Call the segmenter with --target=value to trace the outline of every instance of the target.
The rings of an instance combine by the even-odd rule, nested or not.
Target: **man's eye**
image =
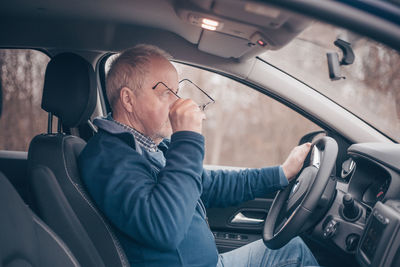
[[[173,93],[173,95],[177,94],[177,93],[171,90],[166,90],[165,94],[168,95],[172,95]]]
[[[162,93],[162,97],[169,97],[172,93],[168,90],[167,90]]]

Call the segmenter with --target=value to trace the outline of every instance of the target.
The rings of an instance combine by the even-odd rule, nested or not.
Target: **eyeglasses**
[[[172,89],[167,86],[164,82],[157,82],[152,88],[153,90],[157,88],[157,86],[161,84],[162,85],[168,90],[174,94],[177,98],[192,98],[190,99],[196,98],[195,96],[195,92],[191,92],[194,91],[190,88],[196,88],[197,93],[199,91],[202,93],[203,99],[205,95],[206,97],[206,101],[205,101],[198,99],[199,100],[194,99],[194,101],[198,104],[200,109],[204,111],[207,106],[213,103],[215,103],[215,100],[210,96],[207,93],[194,83],[188,79],[184,79],[180,81],[179,82],[179,86],[176,92]],[[186,92],[185,97],[181,95]],[[180,95],[177,94],[179,93]],[[202,97],[197,97],[200,98]]]

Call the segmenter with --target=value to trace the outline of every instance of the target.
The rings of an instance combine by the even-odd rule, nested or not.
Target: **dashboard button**
[[[328,222],[323,231],[323,238],[326,239],[330,238],[334,236],[337,230],[338,222],[332,219],[332,220]]]

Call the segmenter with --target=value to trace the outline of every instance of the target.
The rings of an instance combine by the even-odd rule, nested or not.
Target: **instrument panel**
[[[373,182],[371,184],[365,191],[362,198],[362,202],[366,204],[371,207],[374,206],[377,201],[381,201],[383,200],[388,189],[390,184],[390,180],[386,177],[380,178],[382,177],[375,177]]]
[[[355,198],[372,208],[378,201],[383,201],[391,183],[391,178],[390,174],[385,167],[378,163],[368,159],[360,157],[350,158],[350,162],[344,163],[342,173],[346,174],[349,182],[349,191]],[[346,166],[351,166],[351,168],[346,168]]]

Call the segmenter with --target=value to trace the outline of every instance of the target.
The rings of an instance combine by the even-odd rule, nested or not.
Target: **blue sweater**
[[[99,131],[88,143],[78,159],[82,178],[90,194],[99,208],[118,230],[117,235],[132,266],[216,266],[218,254],[213,236],[206,221],[205,207],[223,207],[237,204],[282,188],[288,183],[280,167],[275,167],[237,171],[209,171],[203,169],[204,147],[204,137],[198,133],[186,131],[173,133],[170,140],[165,140],[158,146],[161,151],[151,153],[141,148],[130,132],[115,126],[113,122],[106,120],[98,120]]]

